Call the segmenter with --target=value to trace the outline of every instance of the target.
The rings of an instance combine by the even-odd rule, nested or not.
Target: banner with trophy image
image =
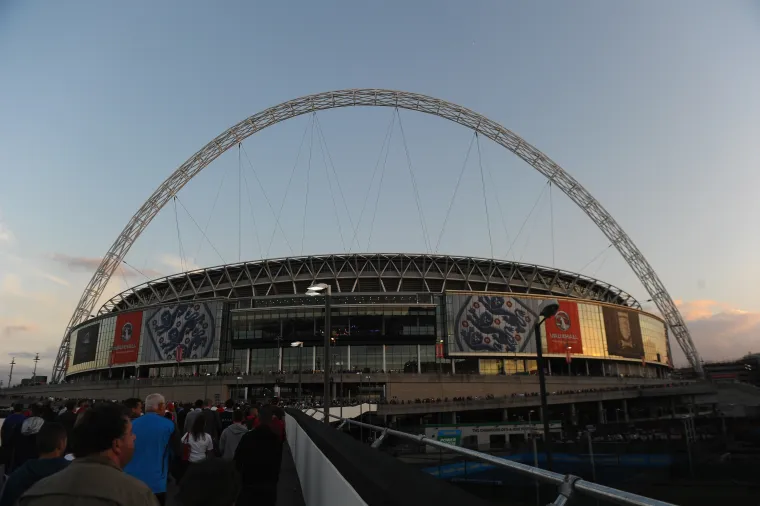
[[[639,359],[644,356],[643,344],[639,316],[637,312],[615,307],[603,306],[603,316],[606,335],[607,346],[609,355],[615,355],[627,358],[634,358]]]

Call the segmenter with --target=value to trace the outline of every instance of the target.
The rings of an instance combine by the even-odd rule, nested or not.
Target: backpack
[[[181,440],[182,446],[182,451],[181,460],[187,462],[188,462],[190,457],[191,451],[191,446],[189,442],[190,433],[186,433]]]

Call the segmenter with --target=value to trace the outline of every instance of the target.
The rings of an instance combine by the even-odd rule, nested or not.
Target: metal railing
[[[333,415],[328,416],[341,421],[337,429],[341,429],[347,424],[365,428],[381,434],[372,444],[372,448],[379,448],[386,436],[393,436],[434,447],[500,467],[534,479],[541,482],[557,486],[559,495],[550,505],[557,506],[566,506],[576,493],[591,498],[615,504],[627,506],[674,506],[673,504],[657,500],[609,487],[585,480],[573,475],[564,475],[517,462],[510,461],[491,455],[441,442],[422,435],[412,434]]]

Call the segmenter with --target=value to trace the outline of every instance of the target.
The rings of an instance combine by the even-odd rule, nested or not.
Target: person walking
[[[185,479],[181,483],[176,499],[178,506],[235,506],[241,487],[240,479],[233,462],[226,461],[219,459],[210,459],[194,465],[189,469]]]
[[[124,408],[119,404],[109,403],[94,406],[83,413],[74,429],[72,445],[75,451],[76,459],[65,469],[38,482],[23,494],[18,502],[19,506],[148,506],[157,506],[158,502],[153,492],[142,482],[122,471],[132,458],[135,440],[130,420]]]
[[[155,393],[145,397],[145,415],[132,419],[132,431],[136,438],[135,449],[132,459],[124,468],[124,472],[138,479],[144,483],[152,490],[161,506],[166,504],[167,483],[170,465],[170,458],[181,454],[180,438],[176,432],[174,423],[163,416],[165,409],[165,399],[161,394]],[[131,419],[134,410],[129,413]]]
[[[213,456],[214,448],[212,437],[206,431],[206,418],[203,416],[197,416],[194,420],[192,430],[184,435],[181,440],[183,448],[183,459],[185,462],[185,467],[182,472],[183,477],[186,473],[187,469],[194,464],[201,462]]]
[[[187,414],[184,421],[183,428],[183,432],[187,433],[191,431],[195,418],[202,412],[203,406],[203,401],[199,399],[194,403],[194,409],[190,410]]]
[[[70,462],[63,458],[67,445],[67,432],[64,426],[58,423],[45,423],[37,435],[36,442],[39,455],[39,459],[32,459],[27,461],[10,475],[3,488],[0,497],[0,506],[14,506],[20,497],[37,482],[66,468]]]
[[[235,506],[276,506],[277,489],[282,459],[282,439],[272,427],[274,415],[272,406],[263,406],[260,412],[260,422],[257,428],[245,434],[241,439],[234,456],[236,467],[241,476],[243,486]]]
[[[29,417],[24,420],[20,426],[17,425],[15,430],[18,434],[15,438],[14,449],[9,471],[11,472],[18,468],[30,459],[34,459],[38,457],[37,447],[36,443],[37,435],[45,423],[45,420],[41,417],[42,411],[42,406],[38,404],[33,404],[30,409],[31,413]]]
[[[10,474],[12,470],[12,462],[14,457],[16,445],[20,436],[19,428],[26,419],[24,412],[23,405],[18,403],[13,406],[13,413],[6,418],[0,429],[0,438],[2,442],[2,463],[4,467],[4,472],[6,476]]]
[[[66,401],[64,409],[60,412],[59,412],[57,421],[65,428],[67,432],[67,436],[70,443],[73,429],[77,416],[75,412],[76,405],[76,401],[72,399]]]
[[[212,408],[212,404],[210,399],[206,399],[206,407],[201,411],[206,420],[205,431],[211,436],[214,446],[218,448],[218,444],[222,429],[221,419],[218,410]]]
[[[228,460],[233,460],[237,447],[241,439],[248,431],[247,427],[243,423],[244,418],[241,410],[235,410],[232,414],[232,424],[223,431],[220,438],[219,451],[222,458]]]

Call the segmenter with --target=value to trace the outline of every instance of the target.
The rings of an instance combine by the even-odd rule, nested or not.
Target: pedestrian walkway
[[[278,484],[277,501],[277,506],[305,506],[305,502],[303,496],[295,464],[289,447],[286,442],[283,446],[283,452],[280,476]],[[173,481],[169,483],[167,506],[181,506],[175,499],[177,488]]]

